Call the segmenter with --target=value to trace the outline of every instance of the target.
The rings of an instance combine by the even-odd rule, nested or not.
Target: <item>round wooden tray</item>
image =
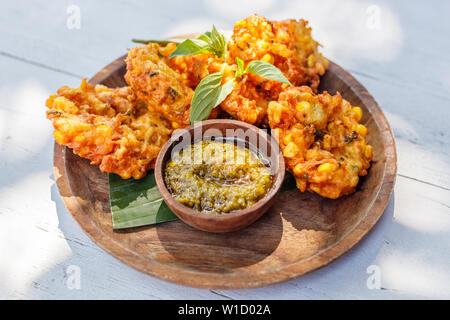
[[[363,86],[347,72],[332,62],[322,78],[320,88],[332,94],[338,91],[353,105],[360,106],[364,111],[363,123],[370,129],[369,142],[374,148],[374,159],[368,175],[360,180],[356,193],[336,200],[329,200],[316,195],[293,190],[281,193],[272,207],[262,218],[243,230],[224,234],[213,234],[194,229],[181,221],[173,221],[150,226],[114,231],[112,225],[109,201],[107,175],[100,172],[97,166],[90,165],[88,161],[73,154],[71,150],[54,143],[54,168],[56,180],[61,195],[68,209],[85,232],[101,247],[115,257],[136,269],[161,279],[188,286],[203,288],[230,289],[262,287],[295,278],[328,264],[355,245],[374,225],[383,213],[392,192],[396,174],[396,155],[395,144],[389,124],[376,102]],[[122,56],[104,68],[89,81],[93,84],[103,84],[110,87],[124,86],[125,62]]]

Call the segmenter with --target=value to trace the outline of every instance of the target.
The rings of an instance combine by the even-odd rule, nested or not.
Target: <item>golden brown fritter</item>
[[[265,18],[257,15],[253,15],[245,19],[236,23],[234,27],[233,34],[229,42],[228,47],[229,52],[228,63],[235,63],[236,56],[241,58],[245,64],[253,60],[261,60],[271,63],[281,70],[290,82],[296,86],[307,85],[316,90],[320,80],[319,76],[324,74],[328,66],[328,61],[318,51],[319,43],[315,41],[311,36],[311,28],[307,26],[308,22],[304,20],[299,20],[269,21]]]
[[[311,88],[304,86],[302,87],[292,87],[281,93],[278,101],[270,103],[268,109],[269,124],[272,129],[272,135],[277,138],[285,158],[287,169],[293,172],[298,187],[302,192],[306,190],[317,193],[325,197],[334,199],[354,192],[360,176],[366,175],[372,159],[373,147],[367,144],[366,136],[368,132],[367,128],[359,123],[362,113],[360,107],[353,107],[337,93],[334,97],[325,92],[315,96]]]
[[[166,61],[169,66],[180,74],[182,79],[186,85],[195,90],[196,87],[202,79],[211,74],[221,71],[224,67],[224,62],[212,54],[206,53],[202,53],[189,56],[178,56],[168,59],[170,55],[176,48],[176,44],[171,43],[166,46],[164,53],[167,57]]]
[[[307,22],[303,20],[267,21],[264,17],[253,15],[235,24],[233,34],[228,45],[229,52],[228,63],[233,65],[237,56],[246,64],[253,60],[262,60],[273,64],[278,67],[293,85],[310,85],[315,91],[319,84],[320,76],[324,74],[329,62],[318,52],[318,43],[311,38],[311,29],[307,27]],[[265,125],[267,121],[267,107],[270,101],[277,100],[279,95],[287,86],[279,82],[269,80],[253,75],[246,75],[241,79],[237,79],[234,90],[221,105],[222,109],[229,113],[233,118],[256,125]]]
[[[234,88],[230,95],[219,106],[234,118],[254,125],[267,125],[267,108],[270,101],[277,100],[282,88],[287,86],[279,82],[268,80],[253,74],[246,74],[240,79],[236,79]]]
[[[72,148],[75,154],[90,160],[91,164],[100,165],[100,171],[115,173],[126,179],[131,177],[138,179],[146,175],[147,170],[153,168],[155,160],[160,150],[172,133],[170,122],[166,120],[159,114],[150,112],[142,102],[138,101],[130,87],[111,89],[101,85],[92,86],[83,79],[80,88],[73,89],[66,87],[60,88],[56,95],[50,96],[46,103],[48,109],[47,116],[52,122],[55,129],[54,136],[58,143]]]
[[[180,73],[183,79],[188,86],[193,89],[197,86],[202,79],[211,74],[221,71],[223,63],[219,59],[214,56],[210,54],[204,53],[187,56],[178,56],[171,59],[168,61],[169,66]]]
[[[189,126],[189,107],[193,94],[193,90],[185,84],[179,73],[174,70],[167,65],[166,60],[168,53],[166,48],[154,43],[149,43],[148,45],[136,47],[130,50],[126,59],[127,71],[125,75],[125,79],[130,86],[135,92],[138,98],[142,100],[148,107],[151,111],[160,113],[166,118],[171,121],[174,128],[179,128]]]
[[[179,73],[183,82],[189,87],[194,90],[202,79],[211,74],[219,72],[226,68],[226,64],[214,55],[206,53],[202,53],[189,56],[179,56],[169,59],[170,54],[175,50],[177,45],[174,43],[169,43],[165,48],[160,49],[165,57],[165,60],[169,67],[173,69]],[[214,119],[218,117],[221,111],[220,107],[212,109],[208,119]]]

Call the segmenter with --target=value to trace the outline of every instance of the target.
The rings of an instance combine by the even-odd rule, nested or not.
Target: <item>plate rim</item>
[[[137,270],[163,280],[191,287],[209,289],[247,289],[268,286],[294,279],[323,267],[335,260],[356,245],[363,237],[367,235],[383,214],[390,200],[395,183],[397,170],[397,158],[395,140],[390,126],[380,107],[370,93],[348,72],[331,61],[328,69],[345,76],[342,80],[353,90],[355,94],[368,108],[379,129],[385,148],[384,174],[377,194],[364,217],[338,241],[310,257],[270,271],[264,271],[258,278],[258,273],[254,273],[253,279],[243,279],[238,273],[228,274],[220,273],[221,277],[217,277],[218,273],[187,270],[145,259],[121,245],[103,232],[84,212],[81,204],[72,192],[66,169],[66,153],[68,148],[54,142],[54,170],[55,180],[60,194],[66,207],[81,228],[96,244],[115,258]],[[102,82],[112,72],[124,67],[124,55],[113,61],[91,78],[89,82],[95,84]],[[174,271],[168,273],[168,268]]]

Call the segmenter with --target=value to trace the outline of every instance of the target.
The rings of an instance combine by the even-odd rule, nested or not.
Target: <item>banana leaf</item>
[[[177,220],[178,218],[167,206],[163,200],[158,190],[153,170],[145,177],[138,180],[131,178],[126,180],[115,174],[109,174],[109,190],[113,229],[120,229],[154,224],[167,221]]]
[[[109,174],[109,192],[111,208],[113,229],[121,229],[155,224],[163,222],[176,220],[180,219],[166,206],[157,187],[153,171],[150,171],[146,177],[136,180],[132,178],[126,180],[115,174]],[[286,172],[286,176],[280,191],[281,192],[292,190],[296,188],[295,179],[289,172]]]

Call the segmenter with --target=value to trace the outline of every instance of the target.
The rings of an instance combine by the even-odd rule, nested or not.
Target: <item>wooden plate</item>
[[[115,257],[138,270],[167,281],[194,287],[223,289],[252,288],[265,286],[295,278],[328,264],[355,245],[374,225],[383,213],[392,192],[396,174],[396,153],[394,139],[388,123],[380,108],[367,90],[347,72],[335,64],[330,62],[329,69],[322,79],[320,89],[333,94],[338,91],[353,105],[360,106],[364,111],[363,123],[370,129],[369,142],[374,148],[374,160],[368,175],[361,180],[356,193],[336,200],[329,200],[310,193],[300,193],[297,189],[281,193],[275,203],[263,217],[245,229],[225,234],[206,233],[192,228],[181,221],[175,221],[120,231],[113,231],[109,201],[107,175],[100,172],[97,166],[91,166],[87,160],[74,155],[70,149],[54,144],[54,171],[60,193],[69,211],[87,234],[101,247]],[[124,86],[125,63],[121,57],[103,69],[89,81],[93,84],[103,84],[110,87]]]

